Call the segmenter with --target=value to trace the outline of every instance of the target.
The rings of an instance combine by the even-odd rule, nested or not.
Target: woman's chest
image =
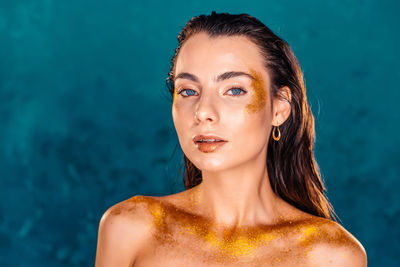
[[[176,227],[166,226],[155,231],[151,239],[136,259],[134,266],[227,266],[300,266],[306,263],[310,246],[305,244],[301,237],[295,236],[291,233],[287,232],[271,231],[244,231],[236,229],[221,231],[220,232],[195,225],[188,227]]]

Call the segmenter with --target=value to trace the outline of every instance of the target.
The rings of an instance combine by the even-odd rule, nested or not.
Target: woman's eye
[[[192,96],[196,95],[197,92],[195,90],[189,89],[182,89],[176,94],[180,94],[184,97]],[[238,96],[242,95],[246,93],[246,91],[241,88],[236,87],[228,90],[227,92],[231,91],[232,93],[227,95]]]
[[[242,95],[247,92],[241,88],[232,88],[228,90],[229,91],[227,92],[232,91],[232,94],[229,95],[237,96]],[[245,93],[241,94],[242,90],[243,92]]]
[[[186,97],[191,96],[195,95],[193,94],[196,93],[194,90],[190,89],[182,89],[182,90],[178,92],[178,94],[182,94],[182,96]],[[186,94],[183,93],[186,92]],[[189,91],[189,95],[188,93]]]

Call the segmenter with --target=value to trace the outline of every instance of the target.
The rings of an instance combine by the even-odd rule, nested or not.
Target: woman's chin
[[[224,159],[217,159],[213,158],[215,159],[210,159],[199,161],[194,162],[194,165],[199,169],[204,172],[204,171],[209,172],[215,172],[222,171],[228,169],[229,169],[229,167],[226,160]]]

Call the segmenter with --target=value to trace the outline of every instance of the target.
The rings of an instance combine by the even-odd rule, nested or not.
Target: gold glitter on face
[[[177,91],[175,87],[173,90],[173,101],[172,105],[176,107],[175,104],[175,103],[177,96]]]
[[[254,95],[252,99],[252,102],[246,106],[246,108],[245,112],[250,113],[254,113],[260,110],[264,107],[265,107],[266,99],[266,91],[264,88],[264,82],[261,75],[254,70],[252,68],[250,71],[253,76],[256,78],[252,81],[251,86],[252,87],[254,91]]]

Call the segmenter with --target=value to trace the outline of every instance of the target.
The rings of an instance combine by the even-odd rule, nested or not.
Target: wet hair
[[[260,21],[254,17],[247,14],[216,13],[214,10],[210,15],[199,15],[189,20],[177,37],[179,43],[171,60],[170,70],[166,81],[169,92],[173,98],[174,90],[174,78],[176,61],[182,46],[190,37],[198,33],[207,33],[210,38],[215,38],[223,36],[241,36],[246,37],[254,43],[259,49],[263,58],[264,65],[271,78],[270,95],[282,98],[290,102],[291,110],[289,117],[280,125],[281,137],[279,141],[273,140],[270,134],[266,162],[270,183],[274,192],[287,202],[305,212],[321,217],[336,220],[336,215],[325,193],[326,189],[322,180],[320,171],[314,155],[315,132],[313,115],[307,100],[303,74],[298,61],[288,43],[274,33]],[[202,179],[201,171],[183,154],[184,167],[183,178],[185,188],[189,189],[201,183]],[[291,91],[291,100],[285,99],[280,89],[286,85]]]

